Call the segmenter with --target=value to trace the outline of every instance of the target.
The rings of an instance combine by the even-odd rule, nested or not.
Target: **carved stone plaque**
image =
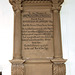
[[[53,15],[51,10],[50,9],[49,7],[48,9],[46,5],[46,8],[40,9],[39,7],[37,8],[33,6],[31,7],[34,7],[34,11],[33,8],[29,8],[26,10],[22,12],[22,45],[23,57],[27,58],[25,57],[30,57],[35,58],[33,57],[39,58],[39,57],[43,58],[44,56],[44,58],[49,57],[53,57]]]

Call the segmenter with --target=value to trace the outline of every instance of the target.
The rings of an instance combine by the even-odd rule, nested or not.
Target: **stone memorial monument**
[[[62,48],[61,37],[60,20],[60,13],[61,5],[63,2],[63,0],[9,0],[13,8],[14,12],[14,44],[13,55],[13,59],[9,61],[12,63],[11,72],[12,75],[65,75],[66,72],[65,65],[66,60],[62,58]]]

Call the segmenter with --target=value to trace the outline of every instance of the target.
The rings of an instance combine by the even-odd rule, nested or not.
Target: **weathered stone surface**
[[[25,60],[15,59],[17,60],[10,60],[11,64],[12,62],[11,73],[13,75],[24,75],[24,66]]]
[[[22,64],[18,65],[20,64],[16,65],[18,64],[13,64],[11,69],[12,75],[24,75],[24,65],[20,65]]]
[[[46,6],[45,8],[43,5],[41,9],[40,6],[41,8],[40,4],[37,8],[36,4],[34,8],[34,5],[30,6],[23,4],[24,8],[23,12],[22,13],[22,51],[23,59],[28,58],[40,58],[53,57],[53,18],[52,11],[50,9],[51,7]]]
[[[61,5],[63,2],[63,0],[9,0],[13,8],[14,12],[14,41],[13,56],[13,60],[9,61],[12,63],[12,75],[65,75],[65,64],[64,64],[66,60],[65,61],[62,57],[62,50],[61,37],[60,20],[60,15]]]
[[[64,63],[67,61],[63,59],[58,58],[60,59],[55,59],[51,60],[53,64],[53,75],[65,75],[66,73],[66,68]]]

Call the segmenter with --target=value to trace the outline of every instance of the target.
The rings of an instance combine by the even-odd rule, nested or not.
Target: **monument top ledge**
[[[31,1],[34,2],[32,1],[37,2],[47,2],[47,1],[52,3],[53,4],[57,4],[61,5],[64,1],[65,0],[9,0],[9,2],[13,5],[15,3],[23,3],[25,1],[29,1],[27,2]]]
[[[50,9],[55,10],[59,10],[59,12],[61,8],[61,4],[65,1],[63,0],[9,0],[9,1],[13,7],[14,11],[18,9],[21,10],[23,10],[23,3],[26,5],[51,5],[52,8]]]

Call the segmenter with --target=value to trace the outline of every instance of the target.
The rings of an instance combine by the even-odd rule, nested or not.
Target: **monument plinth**
[[[14,12],[14,43],[13,58],[10,62],[12,63],[12,75],[65,75],[65,64],[64,64],[66,60],[65,61],[62,57],[62,50],[61,37],[60,20],[60,13],[61,5],[63,2],[63,0],[9,0],[12,5]]]

